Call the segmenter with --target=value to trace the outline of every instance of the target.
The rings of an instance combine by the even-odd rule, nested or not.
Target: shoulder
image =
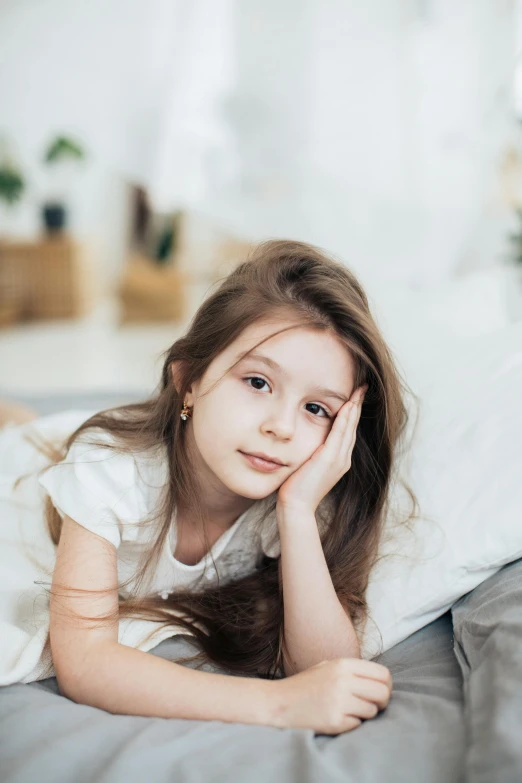
[[[66,514],[87,528],[107,538],[117,547],[124,540],[135,540],[138,535],[136,523],[153,511],[158,492],[165,483],[165,461],[160,451],[153,453],[137,453],[128,448],[111,432],[97,428],[82,431],[71,445],[63,460],[45,469],[38,479],[62,517]]]
[[[136,474],[136,459],[134,454],[120,443],[118,438],[110,432],[96,428],[83,431],[77,436],[69,448],[64,458],[47,471],[44,476],[53,475],[56,479],[58,475],[66,476],[69,482],[73,476],[80,482],[85,482],[93,491],[98,484],[102,488],[113,493],[132,486],[135,482]]]

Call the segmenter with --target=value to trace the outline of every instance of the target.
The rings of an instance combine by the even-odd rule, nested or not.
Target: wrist
[[[285,684],[285,677],[281,680],[267,680],[263,683],[267,685],[265,696],[263,722],[277,728],[286,728],[287,726],[285,719],[288,707]]]
[[[276,507],[276,520],[279,525],[285,523],[290,524],[294,521],[298,524],[305,524],[307,519],[316,522],[315,511],[301,504],[294,503],[292,504],[281,504]]]

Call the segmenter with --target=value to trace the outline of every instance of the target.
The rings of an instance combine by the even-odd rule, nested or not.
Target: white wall
[[[99,239],[109,275],[114,278],[120,265],[128,216],[124,179],[148,185],[157,208],[166,209],[189,205],[230,230],[246,237],[292,236],[320,243],[366,275],[427,285],[463,270],[493,263],[503,249],[508,214],[499,197],[499,169],[507,142],[512,139],[513,0],[364,0],[153,0],[91,0],[86,4],[65,0],[5,0],[0,6],[0,126],[15,137],[20,158],[30,174],[31,190],[12,228],[19,234],[38,230],[36,207],[45,190],[44,170],[36,163],[52,133],[65,131],[77,134],[91,153],[78,187],[73,226],[77,233]]]

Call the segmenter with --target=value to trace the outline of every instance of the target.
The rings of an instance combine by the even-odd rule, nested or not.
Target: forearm
[[[285,671],[287,675],[301,671],[323,660],[329,660],[340,657],[360,657],[359,643],[351,620],[337,597],[324,555],[315,517],[311,512],[294,512],[280,510],[277,517],[281,544],[281,572],[283,587],[284,615],[284,636],[290,659],[285,661]]]
[[[275,725],[275,717],[279,706],[276,700],[277,681],[227,675],[194,670],[148,653],[113,642],[96,646],[86,660],[86,670],[67,682],[63,688],[59,678],[60,690],[74,701],[103,709],[113,713],[169,718],[181,718],[199,720],[216,720],[254,724]]]

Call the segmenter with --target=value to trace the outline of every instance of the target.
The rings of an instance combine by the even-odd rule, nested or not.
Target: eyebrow
[[[264,363],[276,371],[282,374],[283,376],[288,377],[288,374],[279,364],[269,357],[254,351],[253,353],[249,353],[240,357],[240,361],[246,361],[250,359],[255,359]],[[311,388],[311,390],[323,396],[337,399],[343,402],[347,402],[350,398],[336,391],[322,387],[315,386]]]

